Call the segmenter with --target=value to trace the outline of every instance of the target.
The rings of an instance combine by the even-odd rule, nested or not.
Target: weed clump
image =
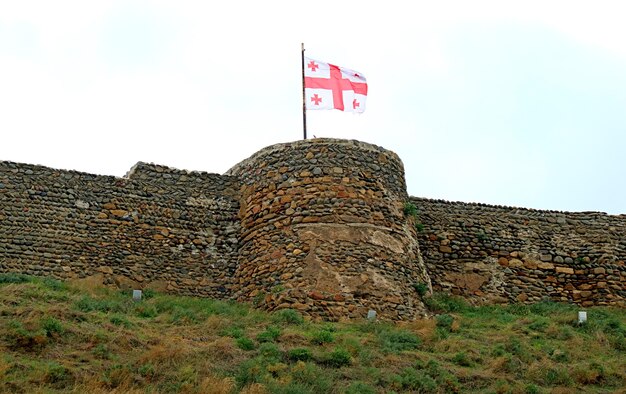
[[[419,348],[421,341],[415,334],[405,330],[385,330],[378,334],[380,340],[384,351],[392,353],[397,353],[410,350],[415,350]]]
[[[72,383],[74,379],[72,372],[65,366],[56,362],[50,362],[46,365],[44,377],[44,382],[55,388],[60,388],[65,387]]]
[[[110,322],[116,326],[120,326],[125,328],[129,328],[133,326],[133,324],[128,318],[121,314],[113,314],[109,319]]]
[[[424,393],[436,393],[438,389],[438,385],[435,379],[434,379],[425,371],[412,368],[405,368],[398,374],[392,377],[391,384],[392,388],[396,390],[409,390]]]
[[[417,217],[418,213],[418,210],[416,206],[411,202],[405,202],[403,209],[403,212],[406,217]]]
[[[288,353],[288,359],[292,361],[308,361],[312,359],[312,354],[310,350],[306,348],[294,348],[296,349],[291,349]]]
[[[463,299],[459,297],[450,295],[445,293],[436,293],[424,299],[424,304],[428,307],[430,311],[437,313],[452,313],[465,311],[469,309],[468,303]]]
[[[321,360],[323,363],[333,367],[338,368],[349,365],[352,359],[350,353],[345,349],[338,347],[328,354]]]
[[[424,282],[420,282],[418,283],[414,283],[413,286],[414,288],[417,292],[420,297],[424,297],[428,292],[429,289],[427,284],[423,283]]]
[[[250,339],[246,337],[241,337],[236,340],[236,342],[237,346],[241,349],[246,351],[250,351],[255,349],[255,342]]]
[[[455,318],[448,314],[443,314],[441,315],[437,315],[436,318],[436,326],[447,331],[450,331]]]
[[[272,326],[268,326],[265,331],[261,332],[257,336],[256,340],[262,343],[267,342],[274,342],[277,340],[281,333],[280,329],[276,327]]]
[[[90,296],[82,296],[75,304],[75,308],[82,312],[88,313],[89,312],[96,312],[107,313],[111,312],[122,313],[127,311],[128,307],[121,302],[115,299],[107,298],[96,299]]]
[[[272,343],[262,343],[259,347],[258,351],[260,356],[262,356],[265,360],[269,360],[275,362],[281,361],[283,354],[277,346],[276,344]]]
[[[375,388],[365,383],[356,381],[358,382],[353,383],[346,389],[345,394],[376,394],[377,392]]]
[[[4,274],[0,274],[0,284],[15,284],[32,282],[35,279],[32,277],[27,275],[12,273],[6,273]]]
[[[64,333],[65,329],[60,321],[53,317],[46,317],[42,319],[40,324],[42,329],[46,332],[46,336],[51,337],[55,335],[59,335]]]
[[[297,311],[292,309],[282,309],[273,315],[274,319],[277,323],[281,323],[289,325],[299,325],[304,323],[304,319],[301,314]]]
[[[322,345],[326,343],[329,343],[334,342],[334,336],[332,332],[326,329],[322,329],[313,333],[311,341],[315,344],[318,345]]]

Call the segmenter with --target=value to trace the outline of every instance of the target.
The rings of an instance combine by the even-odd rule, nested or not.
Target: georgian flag
[[[367,93],[367,85],[365,77],[359,72],[327,63],[322,62],[305,57],[304,73],[305,79],[305,97],[307,110],[336,109],[343,111],[361,113],[365,111],[365,104]]]

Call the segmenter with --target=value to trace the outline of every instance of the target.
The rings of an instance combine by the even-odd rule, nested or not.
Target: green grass
[[[443,294],[425,295],[424,300],[435,317],[408,323],[371,322],[366,320],[340,323],[317,323],[305,320],[295,309],[266,314],[243,304],[146,292],[143,301],[133,301],[130,292],[94,288],[86,292],[62,282],[19,275],[0,275],[0,392],[23,393],[117,392],[140,393],[435,393],[469,392],[476,393],[623,392],[626,382],[626,310],[604,307],[587,308],[588,322],[583,325],[576,324],[578,306],[557,303],[472,307],[461,299]]]
[[[409,217],[409,216],[413,217],[417,217],[418,213],[418,210],[416,206],[411,202],[405,202],[403,209],[403,212],[405,216]]]

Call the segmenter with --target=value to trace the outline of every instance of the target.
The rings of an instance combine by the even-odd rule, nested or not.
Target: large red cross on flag
[[[359,72],[327,63],[315,60],[305,57],[304,62],[305,92],[306,110],[329,109],[337,109],[343,111],[361,113],[365,111],[365,104],[367,93],[367,85],[365,77]]]

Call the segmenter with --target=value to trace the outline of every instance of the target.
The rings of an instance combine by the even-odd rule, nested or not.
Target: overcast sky
[[[265,146],[302,139],[302,109],[300,42],[305,42],[306,56],[360,71],[368,80],[367,110],[361,115],[332,110],[307,112],[309,136],[363,140],[396,152],[403,159],[409,194],[414,196],[532,208],[626,214],[626,4],[622,1],[379,1],[153,1],[0,1],[0,159],[122,177],[138,160],[185,169],[221,173]]]

